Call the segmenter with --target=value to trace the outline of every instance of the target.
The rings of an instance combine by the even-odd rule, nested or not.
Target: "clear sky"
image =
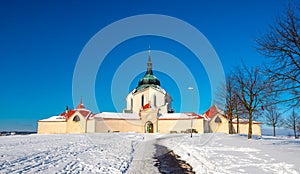
[[[139,0],[109,1],[40,1],[36,0],[20,1],[0,1],[0,56],[1,62],[0,75],[1,85],[0,83],[1,96],[0,130],[37,130],[37,120],[62,113],[67,105],[73,109],[73,100],[78,103],[80,98],[72,99],[72,86],[73,74],[78,58],[84,47],[95,34],[105,27],[121,19],[135,15],[148,14],[160,14],[174,17],[184,21],[198,29],[209,41],[218,55],[226,73],[243,62],[250,66],[262,63],[265,59],[255,51],[255,38],[268,31],[269,25],[273,23],[277,15],[283,12],[287,4],[286,0],[278,0],[274,1],[268,0],[216,0],[206,1],[202,0],[186,1],[167,0],[163,1],[144,1]],[[143,36],[127,40],[114,47],[102,63],[97,75],[95,86],[95,95],[99,111],[118,111],[125,106],[125,94],[116,99],[112,99],[111,94],[112,81],[120,65],[134,55],[138,55],[144,64],[140,65],[146,70],[147,50],[151,44],[154,74],[160,79],[162,85],[174,98],[174,109],[179,112],[189,111],[193,108],[185,106],[181,108],[183,98],[190,101],[192,97],[177,86],[175,78],[166,71],[162,72],[157,69],[166,66],[158,62],[164,58],[159,57],[159,53],[168,53],[178,58],[193,75],[198,86],[197,97],[201,98],[201,102],[196,102],[195,112],[203,113],[211,104],[210,90],[208,78],[202,64],[195,57],[189,49],[170,39],[154,36]],[[139,78],[143,76],[143,72],[127,79],[130,86],[125,86],[127,93],[136,86]],[[88,109],[89,99],[83,96],[83,101]],[[105,40],[99,44],[99,50],[106,45]],[[118,87],[124,88],[119,82]],[[176,69],[179,75],[181,69]],[[121,102],[124,106],[119,106]]]

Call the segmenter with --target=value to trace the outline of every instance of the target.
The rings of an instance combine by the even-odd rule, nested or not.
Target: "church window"
[[[130,106],[130,110],[133,110],[133,98],[131,98]]]
[[[73,119],[74,122],[79,122],[80,120],[79,116],[77,114]]]
[[[154,93],[153,100],[153,105],[156,107],[157,106],[156,101],[156,95]]]
[[[144,106],[144,95],[142,95],[141,100],[141,105]]]
[[[218,117],[216,117],[215,122],[216,123],[222,123],[222,120]]]

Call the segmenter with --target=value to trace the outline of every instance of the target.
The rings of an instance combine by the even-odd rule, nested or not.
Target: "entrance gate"
[[[150,121],[149,121],[145,123],[145,133],[153,133],[153,123]]]

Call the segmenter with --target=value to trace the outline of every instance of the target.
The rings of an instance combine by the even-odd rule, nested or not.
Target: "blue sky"
[[[36,130],[37,120],[61,113],[67,105],[73,108],[72,87],[72,79],[77,60],[86,43],[99,31],[104,27],[118,20],[131,16],[143,14],[159,14],[171,16],[182,20],[196,27],[211,43],[219,57],[226,73],[243,62],[250,66],[262,63],[265,59],[255,51],[255,38],[268,31],[268,26],[273,23],[277,15],[283,12],[287,3],[283,0],[272,1],[268,0],[231,0],[225,1],[221,0],[203,1],[143,1],[137,0],[121,1],[17,1],[0,1],[0,56],[1,60],[0,77],[1,83],[0,87],[1,93],[0,101],[1,106],[0,123],[0,130]],[[169,39],[153,36],[144,36],[130,39],[113,48],[102,63],[97,75],[95,91],[99,111],[115,111],[120,109],[115,108],[110,95],[112,78],[120,64],[133,55],[144,51],[145,69],[148,45],[151,45],[151,50],[163,51],[179,58],[192,73],[197,81],[201,103],[196,111],[202,114],[210,105],[210,96],[204,95],[210,92],[207,75],[200,63],[187,48]],[[173,96],[175,111],[191,111],[190,107],[180,108],[182,97],[178,94],[180,90],[171,76],[163,72],[155,71],[156,75],[161,81],[163,87]],[[128,91],[135,87],[139,78],[144,74],[142,73],[133,78],[128,79],[130,84]],[[123,100],[125,105],[125,98],[121,97],[117,99],[120,104]],[[153,64],[154,69],[163,65]],[[88,103],[87,99],[83,97],[83,102]],[[99,48],[103,47],[106,43],[102,43]],[[185,98],[192,97],[185,94]],[[79,98],[74,100],[78,102]]]

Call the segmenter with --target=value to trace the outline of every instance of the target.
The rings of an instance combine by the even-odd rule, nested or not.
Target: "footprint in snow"
[[[239,169],[240,172],[245,172],[245,170],[243,169]]]

